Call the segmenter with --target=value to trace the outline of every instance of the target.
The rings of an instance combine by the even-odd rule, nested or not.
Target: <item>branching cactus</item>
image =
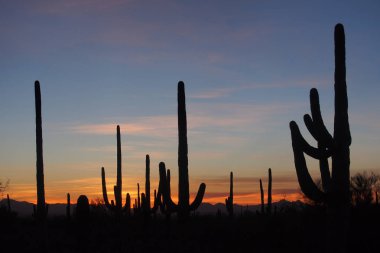
[[[189,215],[191,211],[195,211],[201,203],[205,192],[206,185],[203,182],[199,187],[198,192],[194,201],[190,205],[189,198],[189,186],[188,163],[188,155],[187,132],[187,121],[186,114],[185,93],[185,89],[184,84],[181,80],[178,84],[178,136],[179,140],[178,151],[178,161],[179,181],[178,200],[178,204],[174,204],[167,190],[164,192],[167,193],[163,195],[165,204],[170,210],[177,212],[180,219],[186,219]]]
[[[233,217],[233,172],[230,172],[230,192],[229,197],[228,197],[225,199],[226,207],[228,213],[230,217]]]
[[[310,98],[311,116],[307,114],[304,117],[305,124],[310,133],[317,142],[317,147],[313,147],[307,143],[301,134],[297,124],[293,121],[290,122],[290,126],[295,165],[298,179],[301,189],[306,196],[312,200],[319,202],[324,202],[331,208],[348,208],[350,201],[350,174],[349,170],[350,162],[350,151],[351,137],[348,119],[348,104],[346,80],[345,57],[345,38],[343,25],[339,24],[335,26],[335,109],[334,132],[333,137],[328,131],[323,121],[320,109],[318,91],[314,87],[310,92]],[[305,160],[304,153],[320,161],[319,162],[323,191],[319,189],[310,176]],[[328,160],[331,157],[332,162],[331,175]]]
[[[36,170],[37,192],[37,205],[35,209],[35,216],[37,219],[44,220],[47,215],[47,209],[45,199],[44,176],[43,153],[43,148],[42,127],[41,104],[41,98],[40,85],[39,81],[35,81],[35,100],[36,122],[36,153],[37,157],[36,162]]]
[[[335,43],[335,72],[334,76],[335,104],[334,129],[333,136],[329,133],[322,119],[319,102],[319,98],[317,90],[313,88],[310,92],[310,98],[311,116],[307,114],[304,117],[305,124],[310,133],[317,142],[317,147],[311,147],[303,137],[297,125],[294,121],[290,121],[290,126],[295,166],[299,184],[301,189],[306,196],[312,200],[318,202],[322,202],[326,204],[328,213],[327,232],[327,252],[346,252],[349,223],[350,189],[350,153],[351,137],[348,118],[348,102],[346,80],[345,55],[345,37],[343,25],[337,24],[335,27],[334,39]],[[322,181],[322,190],[317,187],[312,178],[307,167],[304,153],[319,161],[320,172]],[[331,158],[331,174],[329,166],[328,158]]]
[[[170,202],[165,202],[165,197],[163,196],[171,196],[171,186],[170,182],[171,182],[170,170],[166,168],[165,163],[160,161],[159,166],[159,177],[160,175],[159,183],[159,187],[158,192],[155,199],[156,199],[160,208],[161,213],[165,215],[167,220],[169,220],[171,216],[171,214],[175,211],[173,207],[168,207],[171,206],[175,206],[175,203],[169,198],[166,200]]]
[[[104,167],[101,168],[102,186],[103,197],[105,205],[108,209],[114,211],[119,214],[121,214],[122,208],[122,168],[121,147],[120,128],[118,124],[117,127],[117,181],[115,187],[114,185],[114,190],[115,202],[111,201],[111,205],[108,199],[107,189],[106,186],[105,171]]]

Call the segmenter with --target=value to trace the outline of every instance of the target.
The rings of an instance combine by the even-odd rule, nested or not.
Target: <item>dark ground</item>
[[[271,216],[248,213],[242,215],[238,214],[233,220],[227,217],[207,216],[194,216],[184,223],[179,223],[174,217],[168,222],[162,217],[152,218],[147,224],[142,217],[133,217],[117,220],[113,217],[101,215],[93,216],[86,222],[80,223],[74,217],[69,223],[64,216],[48,220],[45,225],[41,225],[32,219],[22,218],[6,213],[0,213],[0,252],[144,252],[252,252],[325,252],[325,244],[326,225],[324,212],[317,211],[314,207],[301,211],[288,210]],[[362,210],[352,210],[348,246],[348,252],[379,252],[379,245],[380,211],[378,207]]]

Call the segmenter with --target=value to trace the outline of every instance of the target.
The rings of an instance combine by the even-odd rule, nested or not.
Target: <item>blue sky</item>
[[[380,43],[380,3],[376,1],[126,1],[119,0],[13,1],[0,0],[0,179],[11,180],[9,192],[19,199],[33,200],[35,195],[35,135],[33,82],[37,80],[41,81],[46,191],[48,201],[64,201],[67,191],[73,195],[86,194],[91,198],[100,197],[100,168],[105,165],[109,189],[115,180],[116,166],[116,125],[120,123],[122,134],[124,192],[134,192],[136,183],[144,184],[144,154],[151,154],[152,180],[157,180],[159,162],[163,160],[172,171],[173,182],[177,182],[177,163],[176,88],[178,80],[184,80],[186,89],[189,132],[189,167],[191,191],[195,191],[201,181],[207,183],[206,198],[211,202],[222,201],[228,192],[229,172],[234,170],[236,194],[241,194],[240,202],[255,203],[259,188],[257,179],[267,177],[267,168],[272,167],[275,192],[280,196],[294,196],[298,191],[295,175],[288,122],[296,119],[305,135],[312,142],[303,123],[302,116],[309,111],[309,91],[313,86],[319,89],[323,118],[331,131],[333,124],[333,30],[336,23],[343,23],[346,31],[347,71],[350,122],[353,141],[351,148],[351,173],[362,170],[372,170],[379,173],[380,114],[379,109],[380,53],[377,47]],[[316,162],[309,159],[311,173],[318,177]]]

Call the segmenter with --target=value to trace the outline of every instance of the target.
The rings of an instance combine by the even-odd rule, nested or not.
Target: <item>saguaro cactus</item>
[[[304,117],[304,122],[311,134],[318,143],[318,147],[313,147],[307,143],[301,134],[297,124],[293,121],[290,122],[290,126],[295,165],[298,179],[301,189],[306,196],[315,201],[325,201],[329,207],[348,207],[350,200],[350,191],[349,193],[350,177],[349,169],[350,161],[350,151],[351,137],[348,119],[348,103],[345,71],[345,38],[343,25],[339,24],[335,27],[335,109],[334,134],[333,137],[327,130],[322,119],[320,109],[318,91],[314,87],[310,92],[310,98],[311,116],[307,114]],[[323,191],[321,191],[313,181],[309,173],[305,160],[304,153],[314,158],[319,160]],[[330,156],[332,160],[331,177],[330,174],[329,165],[327,160]]]
[[[109,203],[106,186],[105,171],[104,167],[101,168],[102,185],[102,189],[104,202],[107,208],[110,210],[120,213],[122,209],[122,165],[121,150],[120,129],[119,125],[117,125],[117,181],[115,186],[114,187],[114,193],[116,205],[116,207],[112,200],[110,205],[110,203]]]
[[[76,215],[78,220],[81,221],[85,221],[89,218],[90,212],[89,202],[87,196],[85,195],[80,195],[78,198],[76,208]]]
[[[268,171],[268,189],[267,204],[266,214],[271,214],[272,206],[272,177],[271,168],[269,168]],[[261,204],[261,213],[264,214],[265,212],[264,193],[262,182],[261,178],[260,181],[260,186]]]
[[[335,72],[334,76],[335,82],[334,86],[335,94],[335,109],[334,130],[333,137],[328,131],[323,122],[320,110],[318,91],[314,88],[310,90],[310,98],[311,116],[307,114],[304,117],[304,121],[310,133],[317,142],[317,147],[313,147],[307,143],[301,134],[297,124],[293,121],[290,122],[290,126],[294,159],[298,181],[303,192],[307,197],[317,202],[322,202],[326,203],[329,216],[327,237],[328,243],[328,252],[345,252],[346,247],[349,219],[350,191],[350,151],[351,137],[348,118],[348,102],[346,80],[345,55],[345,37],[343,25],[337,24],[335,27],[334,37],[335,43]],[[309,173],[305,160],[304,153],[314,158],[319,160],[320,170],[323,190],[320,190],[314,182]],[[328,160],[331,157],[332,162],[331,175]]]
[[[233,217],[233,172],[230,172],[230,192],[229,197],[228,197],[225,199],[226,207],[228,213],[230,217]]]
[[[151,207],[150,186],[150,158],[148,154],[147,153],[145,162],[146,164],[145,183],[145,194],[141,196],[141,207],[145,217],[150,217],[150,214],[154,213],[157,211],[158,207],[158,203],[159,203],[156,196],[158,194],[155,194],[153,207]],[[160,191],[159,194],[161,194]]]
[[[206,185],[203,182],[199,187],[199,189],[195,199],[190,205],[189,200],[189,187],[188,164],[188,156],[187,133],[187,120],[186,115],[185,92],[184,84],[181,80],[178,84],[178,137],[179,141],[178,150],[178,161],[179,181],[178,200],[178,204],[174,204],[170,196],[167,191],[165,191],[164,200],[165,204],[170,209],[177,212],[180,219],[189,217],[189,212],[196,210],[201,203],[205,192]]]
[[[272,177],[271,168],[269,168],[268,171],[268,188],[267,205],[267,213],[270,214],[272,213]]]
[[[67,199],[66,212],[66,216],[69,221],[71,218],[71,206],[70,199],[70,195],[71,194],[67,193]]]
[[[262,186],[262,181],[260,178],[259,183],[260,181],[260,187],[261,203],[261,213],[264,214],[265,210],[264,194],[263,185]]]
[[[39,81],[35,81],[35,100],[36,122],[36,153],[37,157],[36,162],[36,170],[37,192],[37,204],[35,214],[37,219],[45,219],[47,214],[47,210],[45,200],[44,177],[43,153],[43,148],[42,127],[41,104],[41,98],[40,85]]]

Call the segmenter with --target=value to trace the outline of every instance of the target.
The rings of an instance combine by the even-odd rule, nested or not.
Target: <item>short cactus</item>
[[[226,207],[228,213],[230,217],[233,217],[233,204],[234,206],[233,201],[233,172],[230,172],[230,192],[229,197],[228,197],[225,199]]]
[[[271,214],[272,212],[272,177],[271,168],[269,168],[268,171],[268,188],[267,205],[266,212],[267,214]],[[262,182],[261,178],[260,181],[260,186],[261,204],[261,213],[264,214],[265,212],[264,193]]]
[[[69,221],[71,218],[71,206],[70,199],[70,195],[71,194],[67,193],[67,199],[66,212],[66,216]]]
[[[87,196],[83,195],[80,195],[77,200],[76,211],[76,216],[79,221],[84,221],[88,219],[90,214],[89,200],[88,200]]]

